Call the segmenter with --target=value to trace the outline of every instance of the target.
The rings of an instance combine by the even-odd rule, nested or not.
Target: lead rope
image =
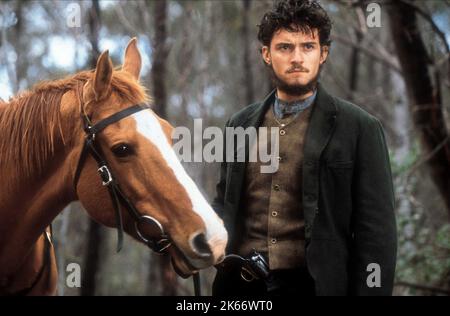
[[[195,296],[201,296],[201,287],[200,276],[200,272],[195,272],[197,273],[194,273],[192,277],[193,277],[194,288],[194,292]]]

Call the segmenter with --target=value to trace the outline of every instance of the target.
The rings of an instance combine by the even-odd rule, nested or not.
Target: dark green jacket
[[[306,244],[306,259],[308,268],[315,281],[317,295],[392,295],[397,245],[393,187],[388,152],[382,127],[378,120],[357,106],[328,94],[319,83],[318,92],[304,146],[303,179],[303,208],[305,216]],[[233,253],[236,245],[240,241],[236,226],[242,223],[240,207],[246,163],[238,162],[224,162],[221,166],[220,180],[217,186],[217,195],[212,206],[222,218],[229,233],[228,253]],[[258,127],[261,123],[265,113],[274,101],[274,91],[263,102],[250,105],[234,115],[226,124],[230,127]],[[374,270],[367,271],[370,263],[376,263],[380,266],[381,287],[367,287],[367,279],[372,280]]]

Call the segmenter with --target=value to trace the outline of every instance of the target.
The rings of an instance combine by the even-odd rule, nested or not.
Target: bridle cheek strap
[[[121,250],[123,245],[123,221],[121,211],[121,205],[125,206],[126,209],[135,222],[135,229],[138,237],[153,250],[158,253],[163,253],[167,248],[171,246],[171,242],[169,238],[165,233],[161,224],[151,216],[141,215],[131,202],[127,199],[111,172],[111,169],[105,159],[100,147],[95,141],[96,135],[102,131],[108,126],[136,113],[149,108],[146,104],[138,104],[116,113],[97,123],[92,125],[88,117],[82,114],[82,118],[86,136],[74,177],[74,187],[76,191],[79,179],[88,154],[92,156],[97,163],[98,168],[98,172],[102,180],[102,184],[107,187],[115,213],[115,217],[118,235],[117,253]],[[142,223],[152,224],[160,230],[160,236],[156,239],[145,238],[138,227]]]

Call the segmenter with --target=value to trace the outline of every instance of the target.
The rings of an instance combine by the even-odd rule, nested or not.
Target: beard
[[[319,79],[322,67],[322,65],[320,66],[318,71],[315,77],[311,79],[308,83],[304,84],[290,84],[279,77],[275,72],[272,65],[269,66],[269,68],[271,79],[276,88],[290,96],[299,97],[309,93],[315,90],[317,86],[317,83]]]

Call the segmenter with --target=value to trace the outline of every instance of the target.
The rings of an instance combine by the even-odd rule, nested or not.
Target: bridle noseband
[[[101,178],[103,186],[107,187],[114,208],[118,235],[117,253],[120,251],[123,245],[123,223],[121,211],[121,205],[123,205],[133,219],[135,231],[139,239],[155,252],[161,254],[165,252],[172,244],[171,240],[164,230],[160,222],[154,218],[148,215],[142,215],[125,195],[121,189],[116,179],[113,175],[99,145],[96,141],[96,135],[102,131],[108,126],[117,122],[127,117],[143,110],[149,109],[148,105],[144,104],[137,104],[116,113],[93,125],[88,116],[84,114],[81,115],[84,129],[86,135],[83,148],[81,152],[74,178],[74,187],[76,192],[81,172],[88,154],[94,158],[98,166],[98,172]],[[141,225],[152,225],[159,231],[159,235],[155,238],[146,236],[141,231]]]

